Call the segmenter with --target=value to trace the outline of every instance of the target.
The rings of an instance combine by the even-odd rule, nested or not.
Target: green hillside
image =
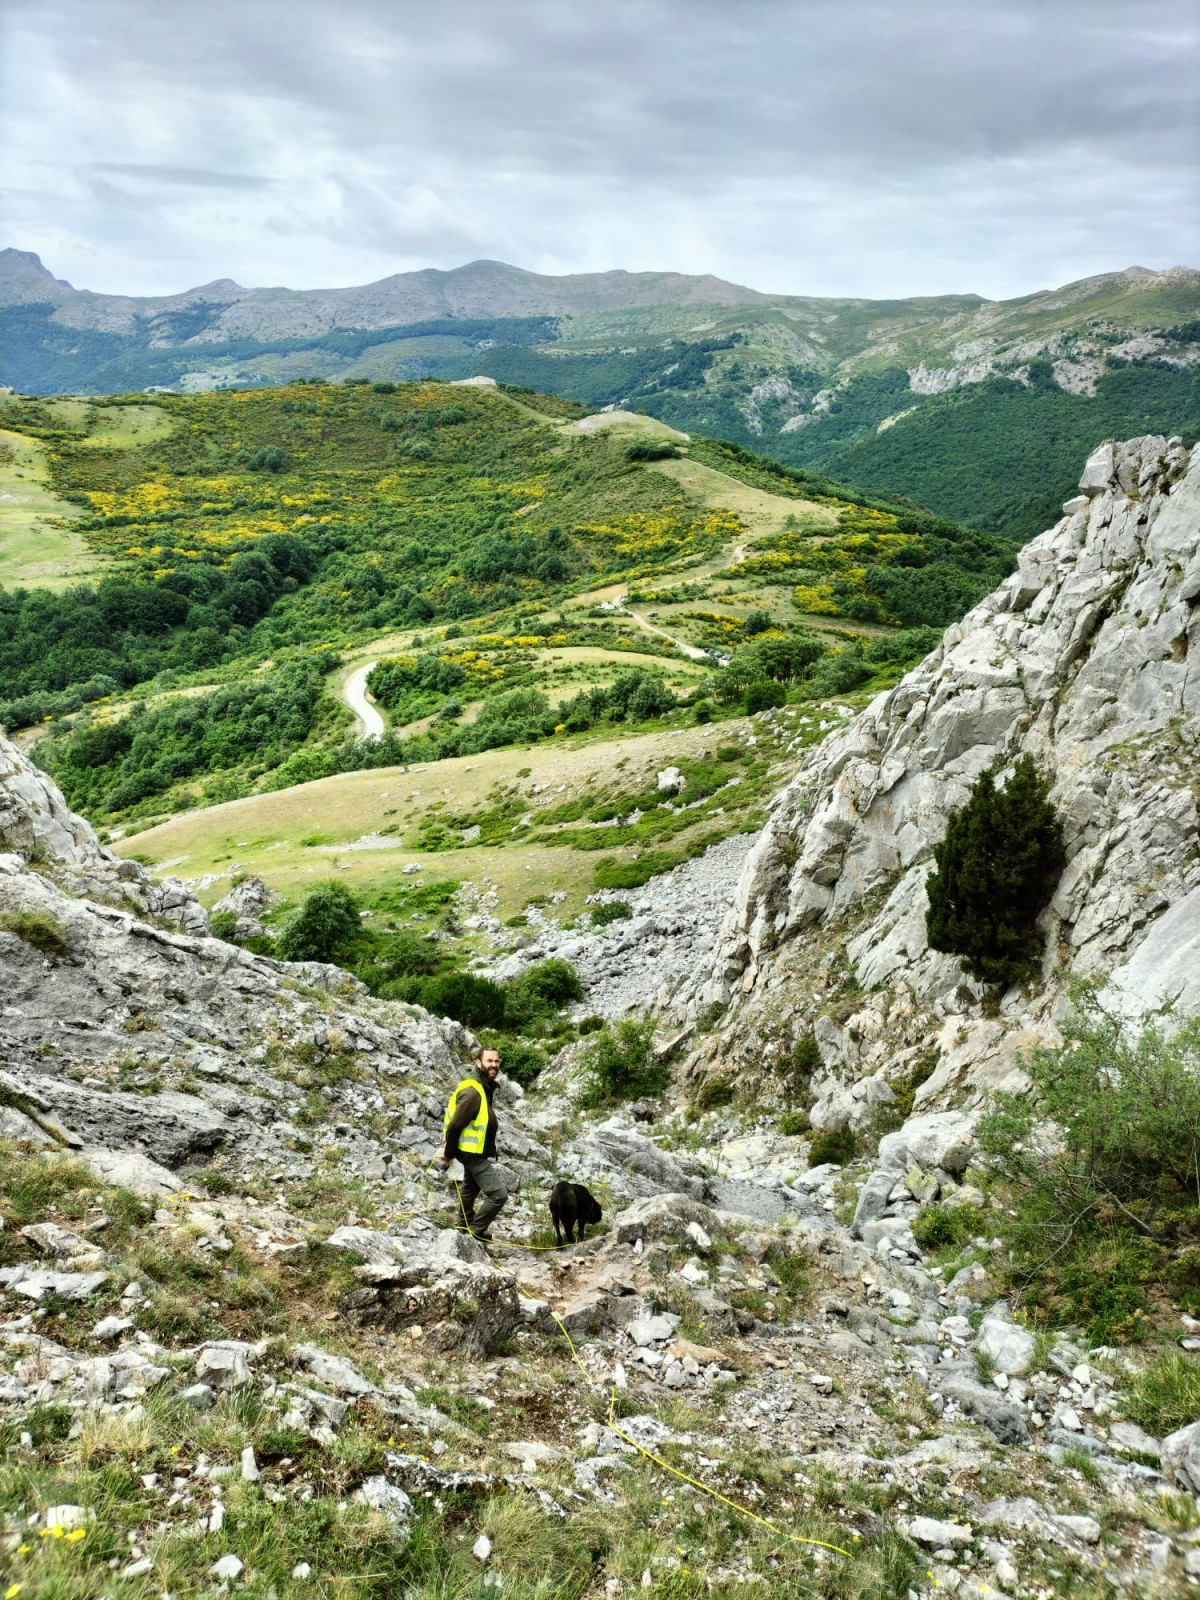
[[[99,820],[128,823],[357,768],[443,759],[508,745],[728,716],[752,703],[860,690],[893,675],[1010,568],[1014,547],[904,504],[846,491],[815,475],[782,469],[735,447],[685,441],[647,418],[600,417],[576,428],[577,405],[474,385],[304,382],[283,388],[95,401],[0,398],[3,435],[42,454],[14,453],[12,471],[41,471],[45,539],[70,531],[100,579],[55,589],[45,585],[36,537],[1,526],[0,723],[42,730],[32,750],[74,804]],[[359,741],[343,697],[344,663],[379,660],[369,683],[392,723],[382,740]]]
[[[54,278],[34,255],[0,250],[0,380],[24,392],[98,394],[159,387],[178,392],[288,384],[303,376],[376,381],[459,380],[478,375],[573,401],[589,410],[612,406],[651,414],[678,429],[724,439],[782,462],[885,493],[901,493],[947,517],[1022,541],[1038,533],[1074,483],[1079,462],[1100,438],[1151,432],[1200,436],[1200,274],[1182,267],[1156,273],[1135,267],[1000,303],[967,294],[885,301],[767,294],[711,278],[665,273],[609,273],[546,277],[487,260],[452,270],[399,274],[363,289],[304,291],[247,289],[225,280],[180,295],[142,300],[80,292]]]

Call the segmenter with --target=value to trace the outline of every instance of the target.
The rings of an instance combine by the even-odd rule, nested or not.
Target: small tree
[[[1020,757],[1004,789],[998,789],[991,769],[978,778],[965,805],[951,814],[943,841],[934,848],[936,869],[928,881],[927,937],[932,948],[960,956],[969,972],[983,981],[1006,986],[1030,975],[1041,956],[1041,943],[1035,921],[1051,897],[1066,862],[1060,818],[1048,797],[1050,779],[1039,776],[1030,756]]]
[[[335,882],[316,887],[306,896],[302,905],[287,918],[281,930],[276,950],[281,959],[292,961],[330,961],[360,934],[361,924],[355,898],[344,885]]]

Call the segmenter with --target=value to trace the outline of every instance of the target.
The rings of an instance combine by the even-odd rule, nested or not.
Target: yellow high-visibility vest
[[[487,1092],[478,1079],[468,1077],[460,1082],[450,1097],[444,1118],[443,1129],[445,1138],[455,1111],[458,1098],[466,1089],[475,1089],[479,1094],[480,1106],[475,1119],[461,1131],[458,1141],[459,1152],[466,1154],[483,1154],[490,1118],[490,1107]]]

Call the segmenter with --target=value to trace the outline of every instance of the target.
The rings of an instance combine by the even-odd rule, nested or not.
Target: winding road
[[[368,676],[378,663],[370,661],[355,669],[345,681],[340,696],[358,718],[361,726],[361,737],[365,739],[380,739],[386,730],[386,723],[382,714],[368,697],[366,683]]]

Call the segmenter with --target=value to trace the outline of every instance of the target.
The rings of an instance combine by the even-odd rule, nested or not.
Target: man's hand
[[[443,1169],[449,1168],[450,1160],[444,1153],[436,1158],[436,1165]]]

